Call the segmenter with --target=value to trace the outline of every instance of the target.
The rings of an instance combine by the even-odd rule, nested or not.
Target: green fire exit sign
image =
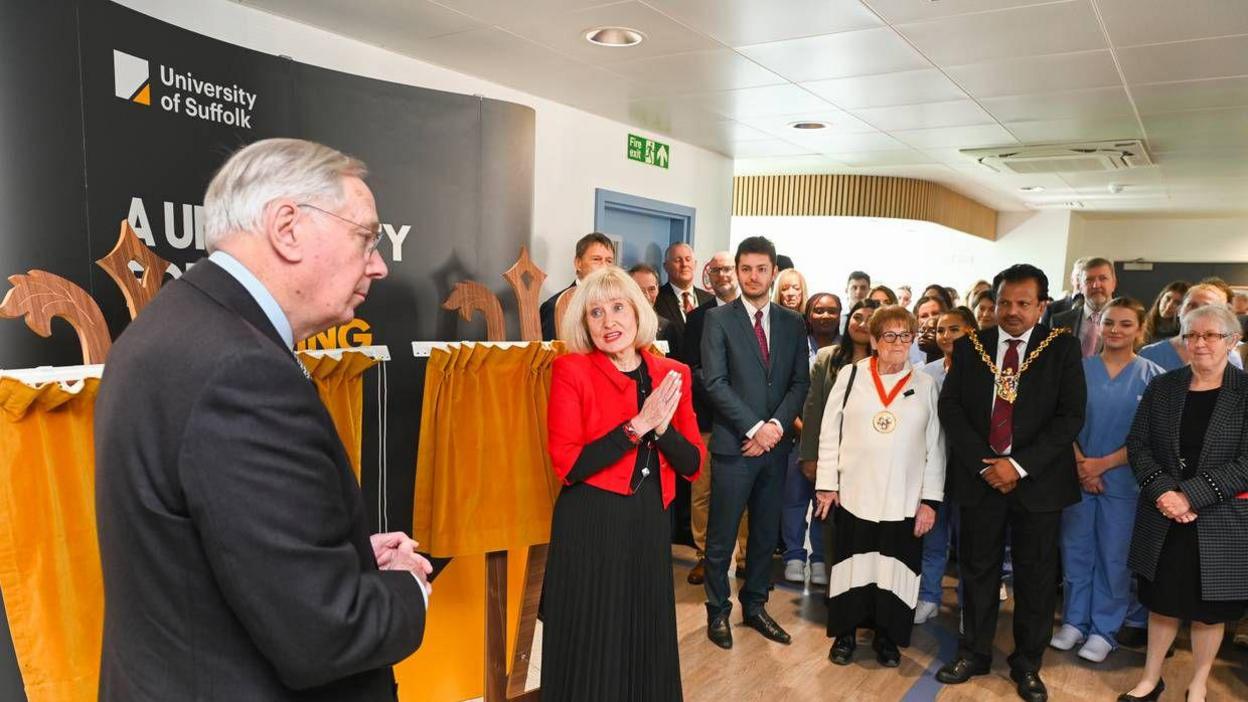
[[[628,159],[667,169],[670,161],[670,148],[667,144],[635,135],[628,134]]]

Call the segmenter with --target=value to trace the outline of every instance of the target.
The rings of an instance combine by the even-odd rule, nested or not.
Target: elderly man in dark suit
[[[1116,276],[1113,263],[1105,258],[1096,257],[1087,259],[1079,279],[1078,290],[1082,298],[1068,310],[1052,316],[1052,327],[1056,328],[1060,327],[1069,329],[1080,342],[1082,357],[1087,358],[1098,353],[1101,328],[1101,316],[1106,305],[1113,299],[1116,289]]]
[[[273,138],[252,144],[232,156],[212,180],[205,197],[206,243],[211,255],[162,290],[113,345],[96,402],[96,507],[105,592],[105,617],[99,691],[100,700],[394,700],[397,692],[391,666],[411,654],[422,642],[430,565],[415,553],[415,541],[400,533],[369,536],[360,490],[329,415],[291,349],[295,341],[347,320],[387,269],[376,249],[380,237],[376,209],[362,163],[318,143]]]
[[[1040,323],[1050,327],[1055,326],[1052,322],[1053,316],[1069,311],[1076,304],[1082,300],[1082,294],[1079,289],[1083,270],[1088,260],[1085,256],[1074,259],[1069,276],[1069,282],[1072,292],[1059,299],[1050,301],[1046,306],[1042,314]]]
[[[694,286],[696,263],[693,250],[687,243],[677,243],[670,245],[665,254],[664,269],[668,277],[667,283],[660,287],[654,306],[656,313],[671,321],[674,344],[672,356],[687,364],[688,360],[682,356],[683,340],[689,315],[700,305],[710,301],[713,297],[710,293]]]
[[[742,295],[729,304],[706,311],[701,356],[705,390],[715,411],[710,450],[714,453],[706,550],[705,581],[708,617],[708,639],[725,649],[733,646],[728,617],[732,607],[726,571],[740,520],[748,505],[750,517],[745,581],[738,594],[746,624],[774,642],[790,644],[790,636],[764,610],[770,583],[771,556],[779,538],[783,483],[788,455],[793,446],[792,423],[801,410],[809,385],[808,347],[804,320],[795,312],[770,303],[770,291],[777,271],[775,246],[763,237],[748,237],[738,245],[735,264]]]
[[[597,232],[592,232],[580,238],[575,247],[574,262],[575,278],[573,282],[544,301],[539,308],[539,316],[543,340],[552,340],[557,338],[557,325],[556,312],[560,298],[574,291],[579,281],[590,273],[600,268],[614,264],[616,253],[614,242],[604,234]]]
[[[1045,702],[1048,693],[1039,675],[1042,655],[1051,637],[1059,556],[1059,529],[1062,509],[1080,500],[1073,443],[1084,421],[1086,390],[1078,342],[1068,333],[1037,324],[1049,292],[1047,278],[1037,267],[1018,263],[995,276],[997,326],[978,335],[971,333],[955,342],[951,366],[940,396],[939,413],[952,455],[947,472],[948,492],[959,506],[961,523],[960,562],[964,595],[964,631],[957,656],[937,673],[937,680],[952,685],[989,672],[1000,602],[998,595],[1007,528],[1010,532],[1015,579],[1014,652],[1008,660],[1019,696],[1030,702]]]

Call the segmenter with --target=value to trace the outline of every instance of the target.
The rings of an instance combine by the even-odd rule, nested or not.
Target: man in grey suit
[[[1082,299],[1074,304],[1070,309],[1052,316],[1052,328],[1068,328],[1080,342],[1082,357],[1087,358],[1098,353],[1101,315],[1106,305],[1113,299],[1116,289],[1116,277],[1113,263],[1105,258],[1096,257],[1087,259],[1079,276],[1078,289]]]
[[[799,314],[770,303],[770,291],[777,271],[775,246],[763,237],[750,237],[739,243],[735,264],[742,295],[732,302],[707,311],[700,351],[706,392],[715,411],[709,450],[714,454],[706,549],[705,586],[707,596],[708,638],[723,649],[733,646],[728,617],[731,607],[727,570],[741,517],[748,505],[749,523],[745,581],[738,594],[746,624],[774,642],[789,644],[791,638],[764,610],[770,584],[771,556],[779,537],[783,482],[788,454],[793,446],[792,424],[801,410],[809,385],[808,347],[804,322]]]
[[[396,687],[391,668],[421,644],[427,608],[429,563],[415,553],[415,542],[401,533],[370,535],[358,484],[328,412],[292,350],[294,342],[349,319],[387,269],[376,249],[380,236],[376,209],[363,163],[327,147],[298,139],[271,139],[252,144],[232,156],[210,182],[205,198],[205,239],[210,255],[163,289],[112,346],[96,402],[95,425],[97,523],[105,592],[105,615],[99,689],[100,700],[395,700]]]

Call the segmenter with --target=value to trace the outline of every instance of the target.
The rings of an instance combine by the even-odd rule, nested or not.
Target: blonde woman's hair
[[[773,296],[773,302],[781,306],[781,289],[786,283],[787,278],[796,277],[799,285],[799,302],[797,310],[799,314],[805,315],[805,306],[807,301],[808,295],[807,283],[803,275],[797,270],[793,268],[782,270],[778,275],[775,284],[775,288]]]
[[[617,266],[608,266],[592,273],[580,281],[567,307],[559,328],[559,336],[570,352],[587,353],[595,349],[586,320],[586,314],[591,307],[605,301],[621,297],[627,299],[634,309],[637,321],[637,331],[633,346],[638,349],[647,348],[655,342],[659,319],[638,285],[627,272]]]

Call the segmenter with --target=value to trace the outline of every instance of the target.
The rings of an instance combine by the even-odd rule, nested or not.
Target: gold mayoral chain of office
[[[1029,353],[1016,372],[1011,369],[1002,370],[998,368],[984,348],[975,331],[968,331],[968,336],[973,346],[994,376],[994,384],[997,397],[1009,403],[1013,404],[1017,398],[1018,388],[1021,376],[1038,356],[1056,338],[1068,330],[1060,327],[1052,330],[1048,336],[1033,350]]]

